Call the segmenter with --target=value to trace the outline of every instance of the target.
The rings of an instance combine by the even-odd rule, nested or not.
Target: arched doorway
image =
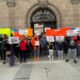
[[[30,19],[31,24],[30,22],[32,28],[34,29],[34,33],[37,33],[35,32],[39,33],[40,35],[40,33],[45,31],[45,28],[50,28],[54,29],[57,28],[57,21],[55,13],[50,10],[51,9],[45,8],[38,8],[38,9],[34,11]],[[36,25],[37,25],[37,26],[36,27]],[[37,31],[38,31],[39,32],[37,32]]]
[[[45,8],[37,8],[39,9],[35,10],[31,17],[30,22],[31,20],[31,25],[33,28],[35,24],[39,24],[43,25],[43,27],[57,28],[57,21],[55,13],[50,10],[51,9]]]
[[[43,24],[45,28],[46,27],[57,28],[60,28],[62,25],[62,17],[60,12],[59,9],[55,6],[51,4],[49,4],[45,7],[40,7],[39,4],[34,4],[28,11],[27,13],[27,17],[25,21],[26,21],[26,26],[28,27],[32,27],[34,30],[34,24],[38,23],[39,24]]]

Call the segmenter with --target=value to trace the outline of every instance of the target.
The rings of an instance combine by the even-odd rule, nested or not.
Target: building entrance
[[[31,25],[35,32],[35,29],[37,31],[41,31],[39,32],[43,31],[42,32],[46,29],[45,28],[49,27],[53,29],[57,28],[57,21],[56,16],[54,12],[47,8],[40,8],[35,11],[33,13],[31,17]]]

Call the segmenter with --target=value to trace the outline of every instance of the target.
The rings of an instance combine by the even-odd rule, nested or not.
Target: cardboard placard
[[[76,30],[71,30],[67,31],[67,36],[76,36],[77,34]]]
[[[64,41],[64,36],[56,36],[56,41]]]
[[[28,34],[28,30],[26,29],[27,30],[23,30],[19,29],[19,33],[20,35],[24,35]]]
[[[39,41],[35,41],[35,46],[39,46]]]
[[[15,44],[19,43],[19,37],[9,37],[9,41],[8,39],[9,44]]]
[[[37,29],[33,32],[37,35],[40,35],[42,31],[42,29]]]
[[[80,34],[80,28],[76,28],[75,30],[77,35]]]
[[[54,36],[48,36],[46,37],[48,42],[54,42]]]

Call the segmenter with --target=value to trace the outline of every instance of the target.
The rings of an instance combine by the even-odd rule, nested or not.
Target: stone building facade
[[[40,10],[43,9],[44,12],[44,9],[47,10],[53,14],[54,19],[53,21],[56,26],[55,28],[65,27],[68,26],[72,27],[76,27],[80,26],[80,0],[0,0],[0,27],[6,27],[15,28],[19,28],[23,29],[27,27],[31,27],[32,26],[31,22],[33,21],[35,22],[33,18],[34,18],[35,15]],[[39,15],[38,13],[38,16],[37,17],[39,17],[40,13]],[[42,15],[44,14],[42,12],[42,14]],[[49,15],[48,19],[50,17]],[[38,19],[39,19],[41,18],[37,18]],[[42,22],[44,19],[41,21]]]

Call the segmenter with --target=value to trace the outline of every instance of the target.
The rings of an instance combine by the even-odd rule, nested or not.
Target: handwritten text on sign
[[[17,37],[9,37],[9,44],[14,44],[19,43],[19,38]]]
[[[38,46],[39,46],[39,41],[35,41],[35,45]]]
[[[52,36],[47,36],[47,41],[50,42],[54,42],[54,37]]]
[[[19,33],[20,35],[24,35],[28,34],[28,30],[21,30],[20,28]]]
[[[64,41],[64,36],[56,36],[56,41]]]

